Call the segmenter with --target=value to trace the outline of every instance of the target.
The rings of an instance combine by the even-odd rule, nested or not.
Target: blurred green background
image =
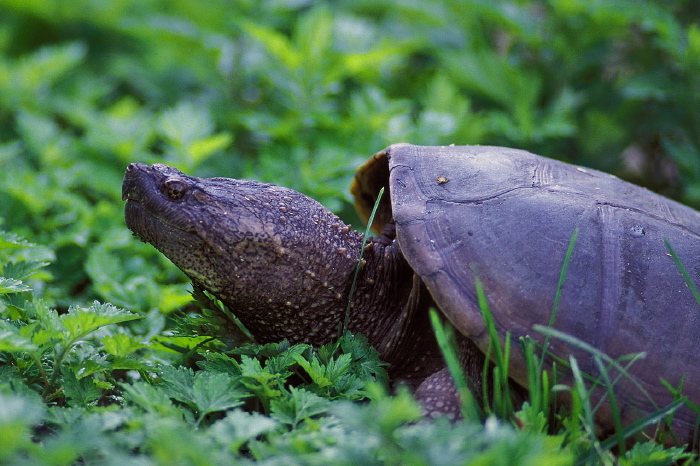
[[[36,259],[51,261],[50,276],[34,283],[35,293],[59,308],[95,298],[134,310],[168,312],[188,301],[184,277],[155,250],[136,241],[124,226],[120,188],[125,165],[133,161],[169,163],[192,175],[254,178],[299,189],[355,224],[348,188],[355,169],[373,153],[392,143],[505,145],[612,172],[696,207],[700,207],[700,3],[695,0],[408,1],[199,0],[0,0],[0,229],[12,231],[44,247],[32,249]]]

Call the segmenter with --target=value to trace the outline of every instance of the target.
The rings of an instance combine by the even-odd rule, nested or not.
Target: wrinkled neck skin
[[[245,196],[247,214],[258,210],[255,218],[262,222],[262,227],[248,225],[248,230],[261,230],[254,241],[243,239],[227,248],[229,259],[217,263],[221,268],[215,276],[228,278],[224,283],[214,284],[212,280],[189,273],[192,279],[219,297],[232,310],[259,342],[277,342],[286,338],[292,343],[304,342],[317,346],[327,343],[337,336],[351,301],[348,331],[365,335],[369,341],[392,366],[391,374],[414,372],[416,363],[407,356],[421,351],[428,355],[432,335],[425,311],[431,298],[402,255],[396,240],[387,245],[369,240],[366,245],[352,298],[350,293],[362,246],[362,235],[353,230],[320,204],[294,191],[275,186],[275,190],[252,196]],[[215,230],[231,231],[231,226],[222,225]],[[274,206],[273,215],[264,209],[270,206]],[[412,365],[410,370],[401,367]]]
[[[350,293],[362,246],[362,235],[350,229],[332,213],[322,207],[313,213],[296,216],[300,223],[290,222],[286,224],[291,234],[282,236],[291,240],[281,243],[272,260],[239,255],[226,262],[230,264],[250,263],[253,267],[234,267],[231,282],[215,293],[232,310],[259,342],[277,342],[286,338],[292,343],[302,342],[318,346],[333,340],[344,322],[349,300],[351,304],[348,331],[364,334],[389,365],[390,378],[419,382],[442,363],[442,357],[436,348],[427,311],[433,301],[423,284],[405,260],[396,240],[387,245],[368,239],[352,298]],[[253,264],[267,264],[259,268]]]
[[[371,344],[385,357],[399,351],[403,337],[407,337],[412,318],[427,293],[420,294],[413,291],[414,287],[421,287],[420,281],[413,281],[413,272],[404,259],[396,242],[386,246],[369,240],[366,245],[354,292],[350,298],[351,286],[360,256],[363,236],[351,230],[330,212],[326,211],[328,216],[315,225],[289,225],[296,230],[296,238],[312,238],[302,244],[283,244],[284,255],[258,273],[239,270],[234,274],[235,282],[221,290],[218,294],[260,342],[280,341],[285,338],[293,343],[302,342],[318,346],[334,339],[345,318],[349,300],[351,304],[348,330],[366,335]]]
[[[260,235],[254,244],[244,240],[227,249],[233,252],[227,260],[218,262],[221,269],[215,275],[228,277],[224,283],[215,284],[205,276],[189,273],[192,279],[219,297],[234,313],[260,343],[281,341],[286,338],[292,343],[303,342],[318,346],[333,340],[344,322],[349,300],[351,304],[348,330],[363,334],[391,366],[392,380],[397,373],[404,378],[413,379],[416,363],[408,357],[418,353],[428,355],[432,333],[423,336],[424,331],[430,329],[426,312],[421,313],[419,326],[415,317],[419,309],[426,310],[430,296],[403,257],[396,241],[386,245],[368,240],[352,298],[350,292],[362,248],[362,235],[352,230],[337,217],[319,204],[309,199],[297,199],[298,193],[284,190],[281,197],[262,196],[262,204],[280,206],[282,217],[272,216],[274,224],[261,229],[275,233],[271,235]],[[415,378],[423,377],[423,365]]]
[[[350,330],[366,335],[371,344],[379,351],[385,361],[393,364],[390,372],[392,378],[399,377],[410,379],[424,377],[423,370],[432,372],[442,359],[436,347],[427,311],[430,306],[435,306],[432,298],[418,276],[404,259],[396,239],[388,245],[370,240],[363,257],[366,262],[362,267],[353,297]],[[432,357],[438,362],[427,362]],[[417,359],[410,359],[414,354]]]
[[[273,248],[240,244],[234,247],[237,252],[221,264],[223,269],[216,274],[230,277],[227,283],[211,286],[206,278],[191,274],[191,278],[216,295],[232,310],[259,342],[276,342],[286,338],[292,343],[303,342],[318,346],[335,339],[343,322],[350,302],[349,330],[366,336],[387,362],[406,358],[402,350],[408,339],[414,338],[411,328],[415,314],[429,296],[403,257],[395,240],[388,246],[368,239],[352,298],[350,293],[362,246],[362,235],[352,230],[334,215],[318,204],[315,209],[298,211],[290,207],[284,209],[290,214],[283,227],[277,226]],[[277,202],[268,198],[267,205]]]

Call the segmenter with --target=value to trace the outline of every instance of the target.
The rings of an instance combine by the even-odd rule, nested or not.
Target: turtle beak
[[[149,166],[142,163],[130,163],[126,169],[122,187],[122,200],[126,201],[130,200],[135,201],[140,201],[143,197],[141,192],[143,188],[145,179],[148,175]]]
[[[143,203],[148,199],[148,195],[147,191],[156,191],[156,182],[151,167],[146,164],[140,163],[131,163],[126,169],[122,187],[122,200],[126,201],[125,210],[125,219],[127,227],[131,230],[133,235],[139,237],[142,241],[146,242],[155,237],[155,227],[153,219],[147,213]]]

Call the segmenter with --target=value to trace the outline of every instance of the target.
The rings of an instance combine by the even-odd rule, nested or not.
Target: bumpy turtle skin
[[[482,280],[501,338],[509,331],[514,339],[528,335],[541,342],[544,338],[532,329],[534,324],[548,325],[565,252],[575,229],[579,232],[566,277],[554,326],[616,359],[629,353],[646,352],[646,358],[632,365],[630,372],[659,407],[667,405],[674,397],[659,383],[660,377],[677,387],[685,376],[683,392],[693,403],[700,403],[700,366],[697,355],[700,344],[700,309],[663,241],[668,239],[696,284],[700,284],[700,214],[685,206],[601,172],[548,159],[523,151],[489,146],[448,146],[424,147],[398,143],[376,154],[361,176],[374,177],[372,167],[381,167],[376,173],[389,173],[390,181],[373,180],[374,185],[388,184],[398,240],[405,258],[422,279],[439,306],[457,328],[485,351],[488,340],[476,297],[475,279]],[[655,410],[653,403],[625,377],[615,385],[625,425]],[[555,339],[550,341],[550,350],[565,360],[572,354],[586,374],[599,374],[590,354]],[[675,414],[673,428],[682,440],[690,439],[696,415],[683,407]],[[516,350],[511,361],[511,375],[522,384],[527,384],[523,356]],[[608,405],[597,413],[603,429],[612,427]],[[564,372],[562,382],[571,383],[571,377]],[[361,192],[358,181],[354,190]]]

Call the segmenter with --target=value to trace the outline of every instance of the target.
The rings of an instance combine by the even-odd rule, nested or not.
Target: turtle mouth
[[[137,237],[142,241],[158,247],[159,239],[163,234],[164,230],[170,228],[174,228],[182,230],[175,225],[171,225],[159,216],[155,215],[145,207],[139,198],[131,198],[127,197],[125,206],[124,215],[126,226],[131,231],[133,236]]]
[[[122,200],[126,202],[126,208],[127,212],[135,209],[137,205],[141,206],[148,199],[152,199],[157,193],[157,182],[151,169],[148,165],[141,163],[130,163],[126,169],[122,186]]]

